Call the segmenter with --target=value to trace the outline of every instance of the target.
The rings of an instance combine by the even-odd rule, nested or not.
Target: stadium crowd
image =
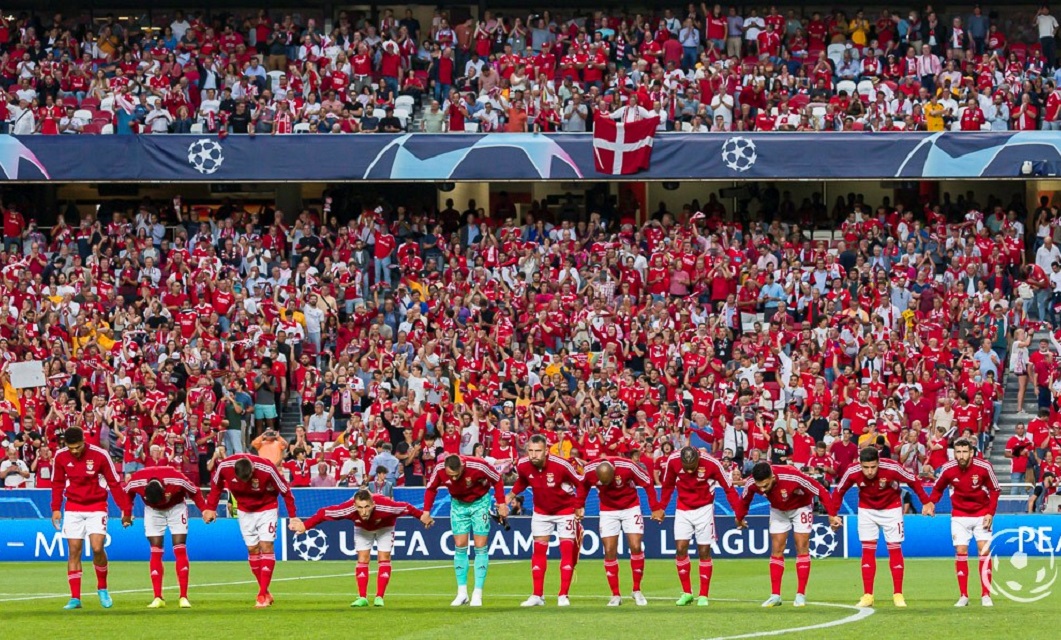
[[[827,212],[764,195],[773,223],[735,222],[713,194],[676,212],[662,207],[640,226],[627,214],[573,213],[536,203],[520,221],[508,207],[411,211],[400,205],[333,212],[331,197],[299,212],[249,211],[228,202],[202,220],[178,198],[59,222],[45,233],[12,200],[5,202],[0,337],[4,391],[0,421],[9,458],[0,469],[6,487],[49,486],[51,460],[67,427],[78,426],[109,450],[126,475],[146,466],[171,465],[202,483],[224,455],[252,449],[285,468],[295,486],[420,486],[443,455],[456,452],[486,456],[508,474],[531,434],[545,434],[553,451],[580,466],[602,455],[626,455],[657,479],[667,454],[689,443],[715,453],[736,479],[759,460],[796,464],[830,484],[869,445],[927,480],[947,460],[950,442],[963,435],[991,447],[1006,376],[1017,377],[1022,424],[1005,445],[1015,482],[1044,482],[1033,501],[1054,491],[1061,442],[1059,344],[1031,344],[1031,333],[1055,322],[1061,293],[1061,251],[1054,242],[1060,214],[1046,199],[1031,213],[1033,246],[1026,252],[1023,204],[957,199],[910,209],[892,202],[869,203],[853,194],[835,205],[843,240],[814,242],[796,219]],[[44,361],[45,387],[14,389],[8,367],[22,359]],[[299,423],[292,438],[279,436],[284,415]]]
[[[845,8],[828,14],[688,4],[654,14],[604,13],[564,16],[546,11],[517,17],[489,11],[454,25],[445,11],[436,11],[429,25],[420,23],[409,9],[401,19],[388,8],[370,20],[341,11],[327,33],[317,21],[261,11],[250,17],[177,13],[170,24],[151,29],[109,18],[95,22],[29,14],[0,21],[0,75],[8,130],[16,134],[137,133],[394,133],[405,131],[587,131],[597,111],[625,120],[659,116],[662,131],[943,131],[1061,129],[1061,96],[1055,39],[1059,23],[1045,6],[1032,15],[1010,8],[986,12],[976,5],[944,16],[927,7],[922,11],[869,13]]]

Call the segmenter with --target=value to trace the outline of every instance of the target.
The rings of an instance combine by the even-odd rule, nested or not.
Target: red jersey
[[[850,467],[843,476],[833,495],[833,499],[837,504],[841,503],[844,495],[852,486],[859,487],[859,508],[882,510],[902,507],[901,483],[905,484],[915,491],[918,499],[925,503],[929,499],[915,476],[908,470],[893,460],[880,458],[876,476],[871,479],[865,478],[860,464]]]
[[[677,490],[677,510],[693,510],[714,503],[714,487],[711,481],[718,484],[725,492],[728,500],[739,520],[745,512],[741,507],[741,502],[733,486],[729,475],[718,460],[712,456],[701,454],[697,468],[692,472],[685,471],[681,463],[680,451],[671,454],[665,464],[662,476],[660,503],[661,508],[666,508],[673,493]]]
[[[973,457],[966,468],[962,468],[956,460],[951,460],[940,467],[935,485],[929,500],[934,503],[938,503],[947,487],[951,488],[952,516],[957,517],[980,517],[986,515],[994,515],[1000,494],[1000,488],[991,464],[980,458]]]
[[[65,511],[81,512],[108,511],[107,489],[109,489],[119,507],[124,511],[129,507],[119,476],[113,462],[105,450],[92,445],[86,445],[81,455],[77,457],[66,448],[60,449],[56,454],[53,461],[52,511],[59,511],[66,497]]]
[[[439,488],[445,487],[453,500],[465,503],[472,503],[480,499],[493,489],[497,504],[505,504],[505,492],[501,476],[489,462],[480,458],[468,456],[460,456],[465,468],[460,477],[453,481],[446,472],[444,463],[436,465],[427,483],[424,499],[424,510],[430,512]]]
[[[782,511],[789,511],[809,506],[813,503],[813,499],[816,495],[830,516],[836,516],[837,508],[828,491],[820,482],[789,465],[773,465],[773,472],[776,480],[770,490],[764,494],[772,508]],[[742,497],[745,509],[749,508],[755,493],[762,493],[751,477],[745,482],[745,490]]]
[[[649,510],[654,511],[658,509],[656,490],[647,472],[631,461],[625,458],[607,457],[590,463],[584,467],[583,484],[588,495],[589,488],[597,488],[601,511],[619,511],[641,507],[637,487],[643,488],[648,496]],[[609,462],[615,469],[613,483],[606,485],[602,484],[595,472],[602,462]]]
[[[283,497],[290,518],[297,517],[295,500],[287,483],[273,464],[264,458],[249,454],[239,454],[228,457],[218,464],[211,479],[210,492],[206,500],[207,510],[216,510],[222,490],[227,489],[235,498],[240,511],[256,513],[278,508],[278,495]],[[243,482],[235,477],[235,463],[244,457],[253,463],[253,473],[249,482]]]
[[[551,516],[573,514],[580,502],[584,502],[584,495],[580,498],[576,493],[584,493],[581,480],[574,468],[569,462],[555,455],[549,455],[541,469],[537,467],[526,457],[520,458],[515,467],[518,476],[512,491],[516,495],[530,487],[533,491],[533,505],[534,513]]]
[[[353,498],[337,505],[323,508],[318,511],[304,523],[306,530],[311,529],[326,521],[350,520],[355,526],[367,531],[375,531],[395,526],[397,519],[404,515],[408,515],[419,518],[423,515],[423,511],[408,503],[398,502],[381,495],[373,494],[373,500],[375,506],[368,519],[363,519],[358,512]]]
[[[162,466],[157,466],[139,470],[132,475],[130,480],[125,486],[125,492],[128,497],[127,509],[123,509],[123,516],[128,516],[132,514],[132,508],[136,496],[144,497],[144,491],[149,482],[157,479],[162,483],[165,493],[165,500],[160,504],[151,507],[157,510],[166,510],[183,503],[188,499],[192,500],[201,511],[206,509],[206,504],[199,488],[193,484],[184,474],[170,467]]]

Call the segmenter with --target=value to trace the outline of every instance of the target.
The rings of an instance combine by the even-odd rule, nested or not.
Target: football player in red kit
[[[828,491],[821,483],[793,467],[786,465],[771,465],[764,461],[755,464],[752,470],[752,477],[746,482],[743,497],[745,514],[755,494],[760,493],[766,497],[770,504],[770,515],[771,557],[770,562],[771,596],[763,603],[762,607],[776,607],[782,604],[780,593],[785,562],[784,557],[789,531],[793,532],[796,554],[797,592],[792,605],[800,608],[806,605],[805,593],[810,571],[809,541],[814,522],[813,501],[816,496],[829,514],[830,524],[836,529],[842,524],[837,515],[837,508]],[[739,526],[746,527],[746,522],[742,520]]]
[[[851,466],[843,476],[833,495],[834,503],[840,505],[846,492],[853,487],[858,487],[858,532],[862,547],[862,572],[864,593],[857,606],[861,608],[872,607],[874,603],[873,587],[876,569],[876,552],[879,535],[883,530],[893,581],[893,601],[896,607],[907,607],[903,592],[904,563],[902,548],[904,529],[901,485],[905,484],[913,490],[922,504],[928,503],[928,497],[917,478],[908,470],[890,458],[880,458],[878,450],[874,447],[866,447],[861,450],[859,457],[860,464]]]
[[[292,522],[288,529],[300,534],[326,521],[349,520],[354,523],[355,550],[358,557],[355,574],[359,596],[350,606],[355,608],[368,607],[367,595],[371,552],[374,546],[377,551],[377,589],[373,606],[383,607],[385,594],[392,571],[390,560],[394,542],[394,527],[397,519],[406,514],[419,519],[427,529],[435,523],[429,514],[408,503],[395,501],[384,496],[372,493],[366,489],[358,490],[352,499],[337,505],[323,508],[305,522]]]
[[[571,464],[562,458],[548,454],[548,442],[542,434],[535,434],[530,438],[526,447],[527,455],[516,463],[517,479],[505,502],[514,505],[516,495],[531,487],[533,491],[532,535],[534,539],[532,558],[533,594],[520,605],[525,607],[544,606],[544,580],[548,559],[548,547],[554,532],[559,540],[561,560],[560,583],[557,606],[570,606],[568,594],[577,558],[576,546],[584,509],[578,506],[584,499],[584,490],[581,479]]]
[[[968,606],[968,547],[970,539],[975,538],[978,550],[982,605],[986,607],[994,606],[990,594],[991,570],[990,544],[992,536],[991,529],[1000,494],[1000,488],[991,464],[983,459],[975,457],[974,445],[963,437],[953,443],[954,459],[940,466],[934,488],[922,511],[926,515],[934,515],[934,508],[947,488],[951,488],[951,530],[952,542],[955,548],[955,568],[960,594],[956,607]]]
[[[260,586],[255,608],[265,608],[272,605],[273,599],[269,589],[275,565],[274,545],[278,520],[278,495],[283,497],[291,523],[302,523],[297,517],[295,500],[288,485],[271,462],[258,456],[247,454],[238,454],[229,457],[219,463],[215,469],[202,518],[207,525],[216,518],[216,510],[222,491],[227,488],[237,502],[239,510],[239,524],[242,536],[248,549],[250,567]]]
[[[128,497],[124,492],[116,469],[108,453],[99,447],[87,444],[82,429],[73,426],[63,432],[65,446],[56,453],[53,464],[53,480],[51,501],[53,526],[61,531],[68,544],[68,582],[72,597],[63,609],[81,609],[82,550],[85,538],[89,540],[97,580],[98,594],[102,608],[110,608],[113,603],[107,588],[108,560],[104,546],[106,541],[108,512],[107,495],[109,490],[119,508],[125,511],[128,507]],[[65,496],[65,515],[61,510]]]
[[[150,545],[150,558],[149,567],[154,597],[148,608],[156,609],[165,607],[162,591],[164,568],[163,560],[165,531],[169,529],[172,539],[179,590],[179,608],[192,608],[188,597],[189,565],[186,544],[188,528],[188,513],[186,499],[191,499],[202,512],[206,505],[200,490],[181,472],[169,467],[159,466],[139,470],[132,475],[125,488],[129,501],[128,510],[122,513],[122,524],[127,527],[133,523],[132,506],[137,494],[143,499],[145,506],[145,533]]]

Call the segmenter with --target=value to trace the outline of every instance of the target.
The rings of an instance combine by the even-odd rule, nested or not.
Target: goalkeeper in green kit
[[[488,552],[491,507],[496,503],[499,518],[504,519],[508,514],[503,484],[500,474],[487,460],[469,456],[451,455],[446,457],[443,464],[436,466],[427,484],[424,502],[424,511],[430,513],[439,488],[445,487],[449,492],[451,499],[451,526],[454,548],[454,566],[458,590],[452,606],[468,604],[473,607],[482,606],[482,591],[487,576],[489,559]],[[474,588],[469,599],[467,584],[469,564],[469,534],[473,535],[475,547],[474,568]]]

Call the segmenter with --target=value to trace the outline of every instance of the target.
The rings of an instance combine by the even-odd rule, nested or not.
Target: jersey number
[[[182,526],[187,524],[187,513],[182,513],[181,516],[181,522]]]
[[[643,526],[643,518],[642,514],[638,514],[634,516],[634,521],[636,526]]]
[[[275,534],[277,525],[276,522],[271,522],[268,528],[268,532],[271,534]]]
[[[800,520],[801,524],[812,524],[814,517],[812,512],[800,512]]]

